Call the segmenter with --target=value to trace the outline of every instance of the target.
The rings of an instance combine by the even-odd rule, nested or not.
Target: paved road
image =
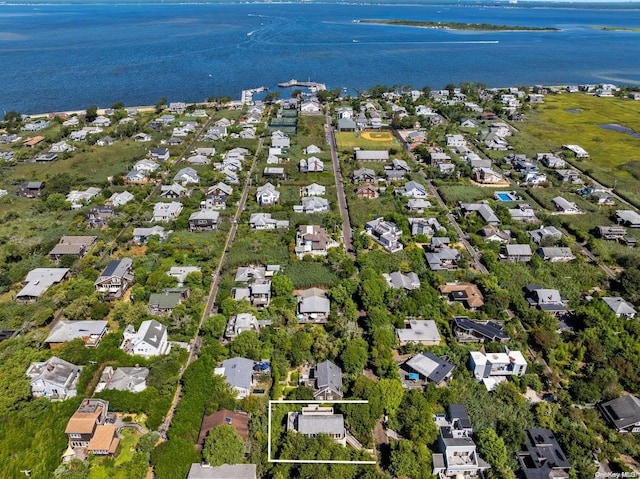
[[[199,344],[198,340],[201,329],[205,321],[212,312],[219,286],[220,276],[221,271],[226,261],[229,247],[235,238],[237,230],[239,219],[245,207],[248,194],[251,184],[251,180],[253,172],[264,143],[264,138],[261,138],[246,179],[242,195],[232,220],[232,224],[224,244],[224,249],[212,278],[212,281],[207,300],[203,313],[199,321],[197,329],[191,344],[190,354],[186,363],[180,370],[178,386],[175,393],[170,407],[162,423],[158,429],[162,436],[162,440],[167,440],[166,433],[171,423],[174,414],[182,395],[182,388],[180,383],[184,373],[189,365],[197,359],[199,350]]]
[[[347,204],[344,189],[344,183],[342,177],[337,151],[334,128],[331,124],[331,117],[327,113],[326,120],[325,131],[327,143],[330,147],[338,202],[339,212],[343,220],[342,234],[344,247],[350,256],[354,258],[353,247],[353,233],[351,228]]]
[[[481,256],[466,239],[466,235],[459,226],[453,214],[449,213],[446,205],[439,194],[437,190],[430,180],[427,180],[427,185],[431,193],[439,204],[439,206],[447,211],[446,217],[451,224],[459,237],[459,241],[462,243],[474,262],[474,268],[478,271],[485,274],[489,273],[486,267],[480,261]]]

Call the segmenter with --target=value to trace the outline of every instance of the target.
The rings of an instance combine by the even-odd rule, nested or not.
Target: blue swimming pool
[[[496,193],[495,195],[499,201],[512,201],[514,200],[512,196],[508,193]]]

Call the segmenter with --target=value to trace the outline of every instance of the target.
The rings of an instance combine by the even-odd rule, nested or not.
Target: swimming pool
[[[502,201],[517,201],[519,198],[515,193],[511,192],[495,192],[494,196],[497,200]]]

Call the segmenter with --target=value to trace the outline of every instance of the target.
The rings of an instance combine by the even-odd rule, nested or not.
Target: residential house
[[[500,257],[502,259],[511,262],[529,262],[533,256],[531,248],[529,244],[508,244],[503,246]]]
[[[113,206],[101,206],[101,207],[89,209],[87,213],[87,224],[89,228],[101,228],[107,226],[109,219],[114,216],[115,212]]]
[[[77,383],[82,368],[54,356],[42,362],[32,362],[25,373],[30,379],[30,386],[31,396],[35,398],[42,397],[53,400],[63,400],[77,396]]]
[[[190,195],[190,191],[179,183],[174,183],[170,185],[161,185],[160,196],[162,198],[174,199],[176,198],[187,197]]]
[[[526,223],[539,221],[534,210],[530,205],[526,204],[521,204],[516,207],[508,210],[513,220],[517,221],[528,222]]]
[[[175,202],[165,203],[159,202],[154,204],[153,217],[151,221],[154,222],[168,222],[177,219],[183,209],[183,205],[179,202]]]
[[[68,321],[60,320],[53,327],[44,342],[52,349],[56,348],[67,342],[77,339],[81,339],[86,347],[96,347],[107,331],[107,321],[99,320],[73,321]]]
[[[428,195],[425,186],[421,184],[414,181],[408,181],[403,187],[396,190],[396,193],[409,198],[418,199],[425,199]]]
[[[314,400],[332,401],[341,400],[343,397],[343,389],[342,371],[340,367],[328,360],[318,364],[313,370],[310,380],[313,382],[314,390]]]
[[[360,198],[367,199],[376,199],[379,195],[379,188],[371,183],[365,183],[358,185],[355,191],[356,195]]]
[[[363,182],[375,182],[377,179],[376,173],[372,169],[366,168],[361,168],[355,170],[352,177],[354,183]]]
[[[37,268],[30,271],[27,275],[25,279],[23,288],[16,294],[15,299],[18,302],[34,302],[42,296],[50,287],[63,281],[71,271],[67,268]]]
[[[415,235],[419,234],[429,236],[427,237],[432,237],[442,232],[446,231],[444,227],[442,227],[436,218],[408,218],[408,221],[411,228],[411,234]]]
[[[66,201],[71,203],[71,209],[80,209],[84,204],[89,202],[100,193],[100,188],[90,187],[83,191],[73,190],[68,193],[66,197]]]
[[[536,156],[536,160],[541,162],[545,167],[553,169],[561,169],[566,167],[566,163],[564,159],[552,153],[538,153]]]
[[[257,465],[253,464],[236,464],[232,465],[226,464],[220,466],[214,467],[206,463],[195,463],[192,464],[186,479],[257,479]]]
[[[618,224],[622,224],[628,227],[633,228],[640,228],[640,214],[632,210],[616,210],[616,217]]]
[[[464,157],[464,159],[469,167],[474,171],[480,168],[491,168],[492,163],[491,159],[481,157],[473,151],[469,151]]]
[[[609,307],[618,318],[623,317],[626,319],[633,319],[636,314],[636,309],[632,304],[621,297],[602,297],[602,301]]]
[[[404,328],[396,328],[396,334],[399,339],[400,347],[411,343],[424,345],[425,346],[433,346],[441,344],[441,337],[438,331],[435,321],[431,320],[419,320],[411,319],[404,322]]]
[[[330,210],[329,202],[327,199],[319,197],[304,197],[300,199],[300,204],[293,207],[293,211],[300,213],[307,213],[309,214],[326,212]]]
[[[468,414],[464,405],[460,404],[450,404],[447,416],[437,414],[434,418],[438,431],[438,449],[441,453],[433,453],[432,457],[433,467],[433,474],[440,478],[478,477],[484,477],[484,472],[492,467],[478,455],[475,444],[472,438],[473,430]]]
[[[211,164],[211,160],[208,156],[200,154],[190,156],[187,160],[187,164],[188,163],[192,165],[197,165],[202,166]]]
[[[576,204],[558,196],[552,199],[552,201],[555,207],[557,212],[563,214],[581,214],[585,212],[578,208]]]
[[[365,224],[365,232],[375,241],[379,244],[387,251],[391,253],[399,251],[403,249],[403,245],[398,241],[402,234],[402,233],[395,223],[387,221],[385,221],[383,217],[378,217]]]
[[[562,233],[556,227],[552,226],[541,226],[540,228],[533,230],[527,232],[536,244],[546,244],[550,242],[555,242],[559,241],[563,237]]]
[[[440,295],[447,297],[448,301],[461,303],[468,309],[473,310],[480,308],[484,305],[483,296],[479,289],[476,285],[468,283],[461,283],[456,282],[452,283],[447,283],[439,287]]]
[[[143,132],[142,132],[135,134],[133,137],[134,141],[139,142],[150,142],[152,139],[151,135],[148,134]]]
[[[272,178],[280,180],[285,180],[286,176],[284,168],[278,167],[266,167],[263,172],[263,177],[268,178]]]
[[[313,156],[307,159],[301,159],[299,163],[299,168],[301,173],[321,172],[325,170],[324,163],[318,157]]]
[[[556,177],[563,183],[571,183],[576,184],[582,182],[579,174],[576,170],[570,169],[557,169],[556,172]]]
[[[473,375],[476,379],[484,384],[488,391],[494,390],[497,385],[509,376],[514,376],[521,377],[526,373],[527,363],[524,357],[520,351],[512,351],[505,347],[505,352],[501,353],[487,353],[483,348],[479,351],[470,351],[469,366]]]
[[[189,289],[184,288],[164,288],[161,293],[152,293],[149,298],[148,303],[148,309],[151,314],[158,316],[166,316],[171,314],[175,308],[183,302],[188,296]]]
[[[76,147],[70,144],[63,140],[59,142],[53,143],[49,149],[50,154],[51,153],[55,153],[72,152],[76,150]]]
[[[311,144],[303,150],[304,155],[317,154],[322,152],[322,149],[319,147],[313,144]]]
[[[507,230],[502,231],[493,224],[489,224],[479,230],[478,230],[477,234],[485,240],[483,241],[491,242],[504,243],[508,243],[511,238],[511,232]]]
[[[27,198],[39,198],[44,189],[46,183],[42,182],[32,181],[23,183],[18,187],[16,194],[19,196]]]
[[[100,380],[96,386],[95,391],[97,393],[106,390],[113,390],[126,391],[134,393],[143,392],[146,388],[146,380],[149,374],[149,369],[145,367],[120,367],[115,369],[111,366],[106,366],[103,371]]]
[[[97,127],[108,127],[112,124],[110,119],[102,115],[97,117],[93,120],[92,125],[96,126]]]
[[[169,111],[172,113],[181,115],[185,113],[187,107],[186,103],[182,102],[171,102],[168,107]]]
[[[213,147],[199,147],[194,150],[195,155],[202,155],[207,157],[211,157],[215,155],[217,150]]]
[[[269,182],[264,185],[258,187],[256,194],[256,201],[262,206],[270,206],[274,205],[278,202],[280,195],[279,191],[276,188],[272,183]]]
[[[430,251],[425,253],[425,257],[429,267],[433,271],[451,270],[456,269],[460,258],[460,253],[455,249],[448,247],[446,244],[434,246],[434,240],[438,237],[433,237],[430,247]]]
[[[309,185],[300,189],[300,196],[324,196],[326,192],[325,186],[313,183]]]
[[[573,152],[576,158],[579,159],[584,159],[589,157],[589,154],[585,149],[578,145],[566,144],[568,145],[562,145],[562,148],[569,151]]]
[[[271,137],[271,147],[290,148],[290,138],[286,134],[279,130],[272,132]]]
[[[175,266],[170,268],[167,274],[172,277],[176,278],[178,282],[177,286],[182,287],[189,274],[194,273],[201,273],[201,268],[196,266]]]
[[[337,126],[337,130],[340,131],[354,132],[358,128],[356,123],[353,119],[349,118],[339,118]]]
[[[203,417],[196,446],[196,449],[201,450],[204,446],[205,440],[210,431],[220,426],[224,425],[231,426],[242,439],[245,446],[245,455],[250,452],[249,423],[251,415],[242,411],[232,411],[224,409]],[[231,475],[220,476],[221,479],[249,478],[251,476],[239,475]],[[255,471],[252,477],[256,478]]]
[[[97,236],[62,236],[59,241],[49,253],[50,259],[56,263],[59,263],[63,256],[71,256],[79,258],[83,257],[87,252],[90,247],[94,244],[97,239]]]
[[[389,161],[389,152],[386,150],[355,150],[355,161]]]
[[[475,181],[481,184],[506,185],[510,184],[501,176],[501,175],[490,168],[478,168],[475,172]]]
[[[495,321],[478,321],[469,319],[468,317],[457,316],[452,319],[452,328],[458,342],[463,343],[481,343],[494,342],[505,343],[510,339],[509,335],[505,332],[503,323]]]
[[[289,228],[289,220],[278,220],[272,217],[271,213],[252,213],[249,220],[249,224],[253,229],[260,230],[270,230],[280,228]]]
[[[160,167],[158,163],[152,160],[148,159],[143,159],[136,162],[133,166],[133,170],[137,171],[141,171],[145,172],[150,173],[157,171]]]
[[[210,209],[217,210],[225,209],[227,200],[231,196],[233,191],[232,187],[222,182],[220,182],[215,185],[207,189],[205,193],[205,200],[201,204],[201,208],[206,210]]]
[[[297,230],[296,235],[295,252],[299,260],[306,255],[319,256],[326,256],[328,248],[337,247],[338,243],[334,240],[324,228],[316,225],[300,225]]]
[[[168,148],[164,147],[160,147],[158,148],[154,148],[150,150],[148,154],[151,160],[159,161],[160,162],[164,162],[168,161],[170,157],[170,153]]]
[[[112,260],[102,272],[94,284],[97,292],[106,295],[106,299],[120,299],[132,284],[134,279],[132,268],[132,261],[129,257],[118,260]]]
[[[438,387],[444,384],[451,378],[454,365],[445,359],[439,357],[429,352],[421,352],[411,358],[399,367],[399,372],[403,386],[409,388],[425,386],[428,382],[435,383]]]
[[[301,290],[297,296],[297,312],[299,322],[322,323],[326,323],[330,312],[330,302],[326,295],[326,291],[318,288],[309,288],[311,289]]]
[[[463,135],[459,134],[448,134],[445,136],[446,146],[449,148],[456,149],[462,147],[466,147],[467,143]]]
[[[596,232],[597,236],[603,239],[620,241],[624,239],[627,235],[627,231],[625,227],[616,225],[612,225],[610,226],[596,226]]]
[[[246,397],[250,394],[253,383],[253,371],[254,363],[252,360],[240,357],[233,357],[222,362],[221,367],[215,368],[215,374],[224,376],[228,384],[232,387],[236,394],[237,399],[242,399]]]
[[[114,144],[115,140],[110,136],[104,136],[97,140],[96,145],[99,146],[110,146]]]
[[[125,175],[124,180],[128,184],[134,184],[141,185],[147,183],[150,175],[148,171],[142,170],[137,170],[134,168]]]
[[[113,193],[107,201],[106,203],[111,206],[115,208],[125,205],[134,199],[135,199],[135,196],[127,191],[124,191],[119,193]]]
[[[568,262],[574,260],[575,256],[569,247],[542,247],[537,250],[539,254],[545,261],[554,262]]]
[[[571,467],[555,436],[550,429],[536,428],[526,430],[524,448],[524,450],[517,452],[517,457],[520,467],[523,479],[569,479]]]
[[[189,184],[199,184],[200,180],[197,171],[190,167],[186,167],[179,170],[177,174],[174,176],[173,181],[177,183],[181,183],[184,187]]]
[[[399,271],[396,271],[389,274],[385,273],[384,272],[383,276],[387,282],[388,286],[393,289],[404,289],[410,291],[410,290],[419,289],[421,285],[420,280],[418,276],[415,272],[410,272],[406,274]]]
[[[474,120],[470,118],[464,118],[460,120],[460,127],[465,128],[476,128],[478,127],[478,123]]]
[[[634,395],[628,394],[606,402],[598,404],[598,408],[608,423],[620,433],[628,433],[626,432],[636,433],[640,432],[640,399]]]
[[[69,420],[65,429],[65,433],[68,437],[70,447],[86,449],[86,453],[90,452],[96,455],[114,455],[117,449],[119,440],[116,436],[115,426],[111,425],[106,425],[108,414],[108,401],[94,398],[89,398],[84,400]]]
[[[131,323],[125,328],[123,341],[120,348],[128,354],[140,356],[147,358],[169,354],[171,346],[168,340],[166,326],[155,320],[147,320],[142,322],[137,332]]]
[[[531,307],[535,307],[550,314],[559,315],[565,314],[567,310],[566,308],[567,300],[561,297],[558,290],[541,288],[535,285],[528,285],[524,287],[525,294],[525,298]]]
[[[50,126],[50,121],[48,120],[42,119],[38,119],[24,125],[21,129],[23,131],[39,131],[46,128]]]
[[[219,212],[210,210],[203,210],[201,211],[192,213],[188,220],[189,230],[193,232],[205,232],[218,230]]]
[[[134,244],[139,245],[145,244],[151,236],[157,236],[160,241],[165,241],[172,232],[173,231],[165,231],[164,227],[158,226],[155,226],[147,228],[142,227],[134,228],[132,235],[133,240]]]
[[[460,202],[459,204],[461,212],[464,216],[468,216],[473,213],[476,213],[481,216],[485,223],[492,225],[500,224],[500,220],[493,210],[487,201],[479,203],[466,203]]]
[[[318,405],[302,407],[302,412],[289,412],[287,416],[287,431],[296,432],[308,437],[315,437],[319,434],[327,435],[340,444],[346,445],[346,431],[344,423],[344,418],[342,414],[334,414],[332,407],[322,407]]]
[[[236,315],[231,317],[228,322],[225,330],[224,337],[229,340],[233,340],[237,336],[243,332],[248,331],[253,331],[257,333],[259,331],[260,327],[258,320],[253,314],[247,313],[239,313]]]
[[[408,165],[405,160],[393,159],[390,165],[387,165],[384,167],[385,171],[392,171],[399,172],[403,173],[403,176],[411,172],[411,168]]]
[[[271,280],[261,280],[259,281],[255,281],[246,287],[238,288],[234,288],[232,291],[232,296],[234,300],[239,301],[246,299],[254,306],[259,309],[269,306],[271,295]]]

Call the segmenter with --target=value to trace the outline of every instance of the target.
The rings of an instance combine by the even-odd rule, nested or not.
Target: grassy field
[[[640,207],[640,194],[637,190],[637,182],[640,178],[640,140],[628,134],[601,128],[602,124],[614,124],[640,132],[640,103],[625,99],[609,98],[599,98],[582,94],[546,95],[545,103],[528,115],[528,121],[518,126],[520,133],[515,135],[511,142],[515,150],[530,155],[543,151],[559,151],[563,144],[578,144],[588,151],[591,158],[573,162],[580,169],[591,174],[599,181],[609,187],[615,187],[617,192]]]
[[[367,149],[376,150],[395,148],[400,150],[400,145],[396,138],[392,136],[389,137],[388,141],[380,141],[383,139],[381,138],[368,139],[362,135],[368,136],[368,132],[361,133],[359,132],[336,132],[336,136],[337,146],[339,150],[352,150],[356,147],[367,150]],[[380,133],[374,131],[372,134],[376,135]]]

